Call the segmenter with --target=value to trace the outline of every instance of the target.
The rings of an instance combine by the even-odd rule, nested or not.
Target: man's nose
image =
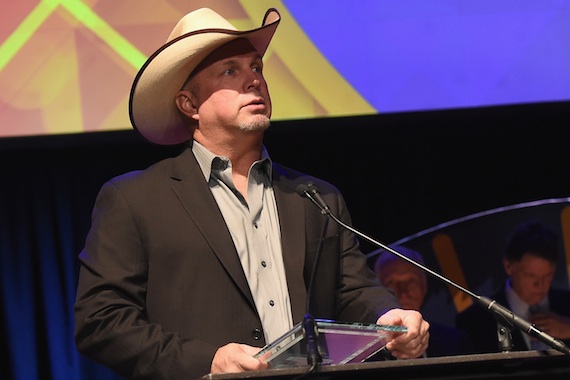
[[[536,288],[543,289],[548,287],[549,286],[549,282],[545,279],[537,279],[533,282],[533,286]]]
[[[409,292],[409,288],[408,284],[402,283],[398,284],[396,284],[395,289],[397,294],[402,294],[407,293]]]
[[[259,88],[261,81],[255,76],[251,77],[253,78],[248,78],[248,82],[247,89],[254,88],[256,89]]]

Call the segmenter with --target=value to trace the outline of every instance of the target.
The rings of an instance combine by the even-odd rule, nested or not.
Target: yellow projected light
[[[282,22],[266,56],[266,73],[274,105],[274,119],[303,118],[371,113],[376,111],[344,79],[310,41],[281,1],[240,1],[208,2],[201,1],[105,0],[44,0],[36,1],[2,2],[0,8],[0,136],[17,136],[126,129],[130,129],[127,104],[132,80],[145,61],[166,39],[176,22],[189,11],[204,6],[210,6],[226,17],[239,29],[258,27],[268,7],[276,7],[282,15]]]

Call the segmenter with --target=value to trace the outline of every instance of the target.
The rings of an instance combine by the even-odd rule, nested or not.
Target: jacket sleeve
[[[153,378],[184,379],[197,378],[209,372],[212,358],[217,348],[207,343],[188,338],[183,338],[175,332],[165,330],[161,325],[148,322],[145,305],[147,286],[147,269],[149,264],[139,227],[126,198],[117,184],[111,181],[103,186],[97,198],[92,217],[92,225],[83,250],[80,254],[80,269],[75,308],[75,337],[77,348],[81,353],[129,378]]]

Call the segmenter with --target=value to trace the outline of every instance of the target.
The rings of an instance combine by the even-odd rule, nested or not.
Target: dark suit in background
[[[429,345],[426,351],[426,357],[434,357],[460,355],[470,354],[474,352],[474,348],[470,338],[463,330],[458,329],[435,322],[430,322],[430,340]]]
[[[483,353],[496,352],[500,351],[497,334],[497,324],[492,314],[477,304],[473,304],[461,313],[458,314],[456,319],[457,327],[467,332],[474,344],[476,353]],[[551,311],[564,316],[570,317],[570,292],[556,289],[550,289],[548,295]],[[513,351],[524,351],[529,349],[520,330],[516,329],[512,331]],[[504,287],[502,290],[494,295],[492,299],[496,301],[500,304],[510,309],[505,293]],[[570,340],[565,340],[565,344],[570,344]]]

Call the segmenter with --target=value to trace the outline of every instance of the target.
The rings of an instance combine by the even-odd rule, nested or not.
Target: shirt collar
[[[232,165],[230,161],[226,156],[217,156],[202,145],[194,140],[192,146],[192,151],[196,158],[206,180],[209,181],[213,171],[222,172]],[[254,162],[251,168],[259,167],[259,171],[262,175],[264,183],[270,183],[272,172],[272,161],[265,146],[262,146],[262,148],[260,160]]]
[[[512,287],[510,278],[506,280],[505,291],[505,295],[511,310],[514,313],[524,318],[529,318],[529,305],[519,297]],[[541,309],[548,310],[548,297],[546,297],[538,303]]]

